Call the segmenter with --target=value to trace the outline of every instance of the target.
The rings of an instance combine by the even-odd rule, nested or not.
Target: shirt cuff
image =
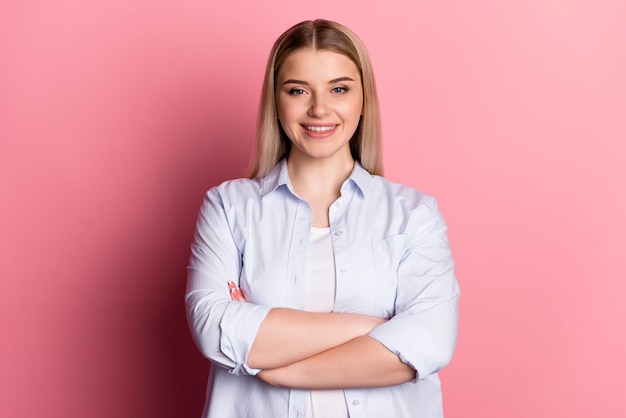
[[[417,380],[422,379],[440,370],[448,361],[433,340],[427,327],[422,326],[409,318],[395,318],[377,327],[368,334],[372,338],[376,340],[392,352],[397,355],[400,360],[414,369],[417,373]]]
[[[262,369],[256,369],[248,367],[246,362],[260,326],[269,312],[271,308],[265,306],[242,302],[231,301],[227,307],[220,322],[221,337],[220,344],[220,349],[224,355],[234,362],[235,366],[229,373],[239,375],[255,375]]]

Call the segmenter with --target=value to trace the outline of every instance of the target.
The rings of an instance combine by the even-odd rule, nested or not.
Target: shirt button
[[[342,231],[336,231],[335,233],[335,237],[336,236],[338,237],[342,235]]]
[[[334,205],[336,208],[340,208],[341,206],[342,205],[338,202],[337,201]]]
[[[352,402],[352,403],[354,406],[358,406],[360,403],[361,402],[357,399],[354,399]]]
[[[340,272],[343,274],[346,274],[348,271],[348,269],[344,267],[345,268],[341,268]]]

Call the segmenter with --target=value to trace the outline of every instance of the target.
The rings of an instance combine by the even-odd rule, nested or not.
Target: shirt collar
[[[355,184],[360,191],[363,196],[366,196],[371,184],[373,177],[368,171],[364,169],[358,161],[355,161],[355,165],[353,170],[348,180]]]
[[[288,173],[286,159],[283,159],[279,161],[268,175],[263,178],[262,185],[261,194],[263,197],[275,190],[280,186],[285,185],[291,190],[294,188],[292,188]],[[349,182],[353,183],[360,191],[363,196],[366,196],[372,180],[372,176],[368,171],[363,168],[359,162],[355,161],[355,166],[350,176],[342,187],[342,192],[347,183]]]
[[[262,197],[263,197],[270,193],[280,186],[282,185],[286,185],[291,189],[291,185],[287,169],[286,159],[282,158],[274,167],[262,180],[262,184],[261,193]]]

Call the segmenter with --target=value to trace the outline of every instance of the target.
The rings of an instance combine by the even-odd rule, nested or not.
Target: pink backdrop
[[[448,221],[462,290],[460,335],[456,357],[442,374],[447,418],[626,417],[625,317],[626,183],[626,8],[621,1],[581,0],[383,2],[321,0],[314,4],[294,1],[189,2],[133,0],[58,1],[3,2],[0,13],[0,417],[196,417],[200,414],[208,365],[192,345],[183,311],[185,270],[195,218],[204,190],[225,179],[247,175],[264,59],[274,39],[288,26],[305,18],[326,17],[346,23],[364,38],[374,61],[383,108],[387,176],[436,195]]]

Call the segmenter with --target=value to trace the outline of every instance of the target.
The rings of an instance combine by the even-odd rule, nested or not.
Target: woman
[[[274,44],[267,66],[260,108],[255,168],[250,179],[230,180],[208,191],[199,214],[188,274],[186,305],[193,337],[200,350],[212,363],[203,417],[439,417],[443,415],[438,371],[450,361],[456,340],[458,291],[444,223],[434,199],[416,190],[382,179],[379,110],[373,73],[365,47],[354,33],[337,23],[320,20],[303,22],[287,30]]]

